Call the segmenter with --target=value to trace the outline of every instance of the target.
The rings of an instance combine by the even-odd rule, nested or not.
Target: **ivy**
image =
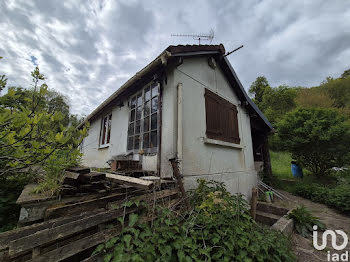
[[[97,247],[93,254],[100,253],[105,261],[215,261],[295,261],[295,257],[290,250],[289,240],[282,234],[256,224],[249,215],[247,203],[241,195],[232,195],[228,193],[223,184],[219,182],[199,180],[199,187],[191,193],[191,197],[193,209],[189,211],[181,211],[175,212],[165,208],[157,208],[157,218],[151,223],[140,223],[138,214],[131,214],[124,220],[128,222],[126,227],[123,219],[119,220],[124,224],[120,235]]]

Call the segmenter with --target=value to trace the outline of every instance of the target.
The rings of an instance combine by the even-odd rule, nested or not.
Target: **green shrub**
[[[350,124],[348,118],[335,110],[316,108],[310,108],[306,109],[300,108],[286,114],[284,118],[278,123],[277,129],[277,133],[283,143],[286,150],[292,153],[292,157],[297,159],[304,167],[310,170],[313,174],[317,176],[329,174],[331,168],[336,166],[340,167],[349,162],[350,158],[349,148],[350,146]]]
[[[330,189],[328,193],[327,199],[325,200],[326,204],[339,210],[343,212],[349,213],[350,211],[350,185],[343,184],[345,185],[340,185],[335,187],[335,188]]]
[[[301,235],[304,237],[308,237],[313,231],[313,225],[317,225],[319,229],[324,231],[326,229],[324,223],[320,222],[318,218],[312,215],[311,213],[306,207],[302,206],[298,206],[298,207],[292,210],[288,215],[288,217],[294,219],[295,227],[296,231]]]
[[[281,234],[256,224],[249,215],[246,201],[240,196],[234,196],[228,193],[222,184],[214,182],[207,183],[201,180],[198,188],[192,195],[193,210],[179,214],[167,209],[160,209],[157,218],[150,223],[137,223],[140,217],[136,214],[131,214],[128,218],[128,224],[121,218],[122,230],[120,235],[97,247],[95,253],[101,252],[104,256],[104,261],[236,261],[294,261],[295,257],[290,250],[290,244],[287,238]]]
[[[309,199],[315,202],[321,203],[347,214],[350,214],[350,184],[337,184],[330,187],[327,187],[323,185],[315,183],[306,183],[302,181],[288,187],[284,187],[284,189],[288,189],[291,193]]]

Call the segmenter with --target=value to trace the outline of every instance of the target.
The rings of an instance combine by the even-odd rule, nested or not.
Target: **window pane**
[[[134,135],[134,122],[133,122],[129,124],[128,135]]]
[[[157,111],[158,107],[158,97],[154,97],[152,100],[151,111],[153,113]]]
[[[138,135],[136,135],[134,141],[134,149],[139,149],[140,145],[140,136]]]
[[[152,86],[152,97],[159,95],[158,94],[158,84],[156,84]]]
[[[143,138],[143,148],[149,148],[149,133],[144,133]]]
[[[151,92],[150,87],[147,87],[145,90],[145,101],[146,101],[150,100]]]
[[[151,130],[156,129],[157,129],[157,114],[153,114],[151,117]]]
[[[100,143],[101,145],[105,144],[106,128],[107,130],[106,126],[107,122],[107,118],[106,116],[103,120],[102,127],[102,131],[101,135],[102,135],[101,143]]]
[[[133,148],[133,136],[129,136],[131,137],[128,137],[128,148],[127,146],[128,150],[132,150]]]
[[[139,119],[137,122],[136,120],[135,134],[140,134],[141,126],[141,122]]]
[[[130,121],[128,122],[132,122],[135,121],[135,109],[131,110],[131,112]]]
[[[149,131],[149,117],[145,117],[147,118],[144,118],[144,130],[142,131],[146,132]]]
[[[137,95],[137,106],[143,105],[142,104],[142,94],[138,94],[140,95]]]
[[[157,131],[152,131],[151,134],[151,141],[150,148],[157,147]]]
[[[150,101],[149,101],[145,103],[144,108],[144,116],[148,116],[150,113]]]
[[[141,118],[142,108],[140,105],[138,108],[137,106],[136,113],[136,120],[142,119]]]
[[[136,97],[133,97],[131,100],[131,109],[134,108],[135,108],[136,104]]]
[[[108,121],[107,126],[108,124],[107,133],[107,143],[106,141],[107,145],[110,141],[111,129],[112,114],[110,114],[108,118]]]

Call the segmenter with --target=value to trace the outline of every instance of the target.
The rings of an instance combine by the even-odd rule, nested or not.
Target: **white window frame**
[[[159,97],[160,89],[160,84],[157,82],[151,82],[145,86],[139,91],[130,97],[129,102],[129,116],[128,123],[127,146],[127,151],[138,153],[141,149],[146,153],[156,153],[159,145],[159,121],[160,95]],[[158,101],[156,110],[152,109],[152,100]],[[152,141],[151,137],[155,135],[156,142],[156,146],[151,147]],[[139,147],[135,149],[135,139],[138,135],[139,139]],[[141,106],[141,114],[140,118],[137,118],[137,108]],[[156,126],[152,125],[152,115],[156,120]],[[139,106],[137,98],[141,95],[142,102]],[[146,93],[149,88],[150,92],[150,96],[146,98]],[[137,122],[140,121],[139,131],[137,131]],[[145,143],[144,138],[146,139],[148,134],[148,142]],[[149,108],[149,113],[145,113],[147,108]],[[132,139],[132,148],[130,148],[130,142]],[[132,100],[136,101],[134,106]],[[134,115],[132,118],[132,111],[134,111]],[[148,130],[145,130],[145,127],[148,126]],[[147,107],[146,103],[149,103],[149,107]],[[145,124],[147,120],[149,125]],[[157,91],[153,93],[152,90]],[[144,147],[148,144],[148,147]]]
[[[109,146],[110,144],[111,138],[111,134],[112,116],[112,112],[110,112],[102,117],[101,120],[100,136],[99,141],[99,148],[104,148]],[[109,138],[109,142],[108,140]]]

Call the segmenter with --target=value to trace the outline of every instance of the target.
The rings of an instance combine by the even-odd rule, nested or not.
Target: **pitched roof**
[[[218,45],[180,45],[174,46],[172,45],[166,48],[161,54],[145,67],[138,72],[117,90],[100,105],[90,114],[86,117],[85,121],[89,121],[96,117],[102,110],[120,97],[124,93],[131,88],[137,83],[141,81],[145,76],[151,72],[154,72],[162,67],[166,67],[168,63],[173,57],[198,56],[203,55],[215,55],[219,57],[219,64],[223,70],[240,100],[245,103],[249,110],[256,114],[268,130],[274,130],[271,124],[264,115],[249,97],[228,60],[224,55],[226,51],[222,43]],[[82,122],[78,127],[83,126],[85,122]]]

